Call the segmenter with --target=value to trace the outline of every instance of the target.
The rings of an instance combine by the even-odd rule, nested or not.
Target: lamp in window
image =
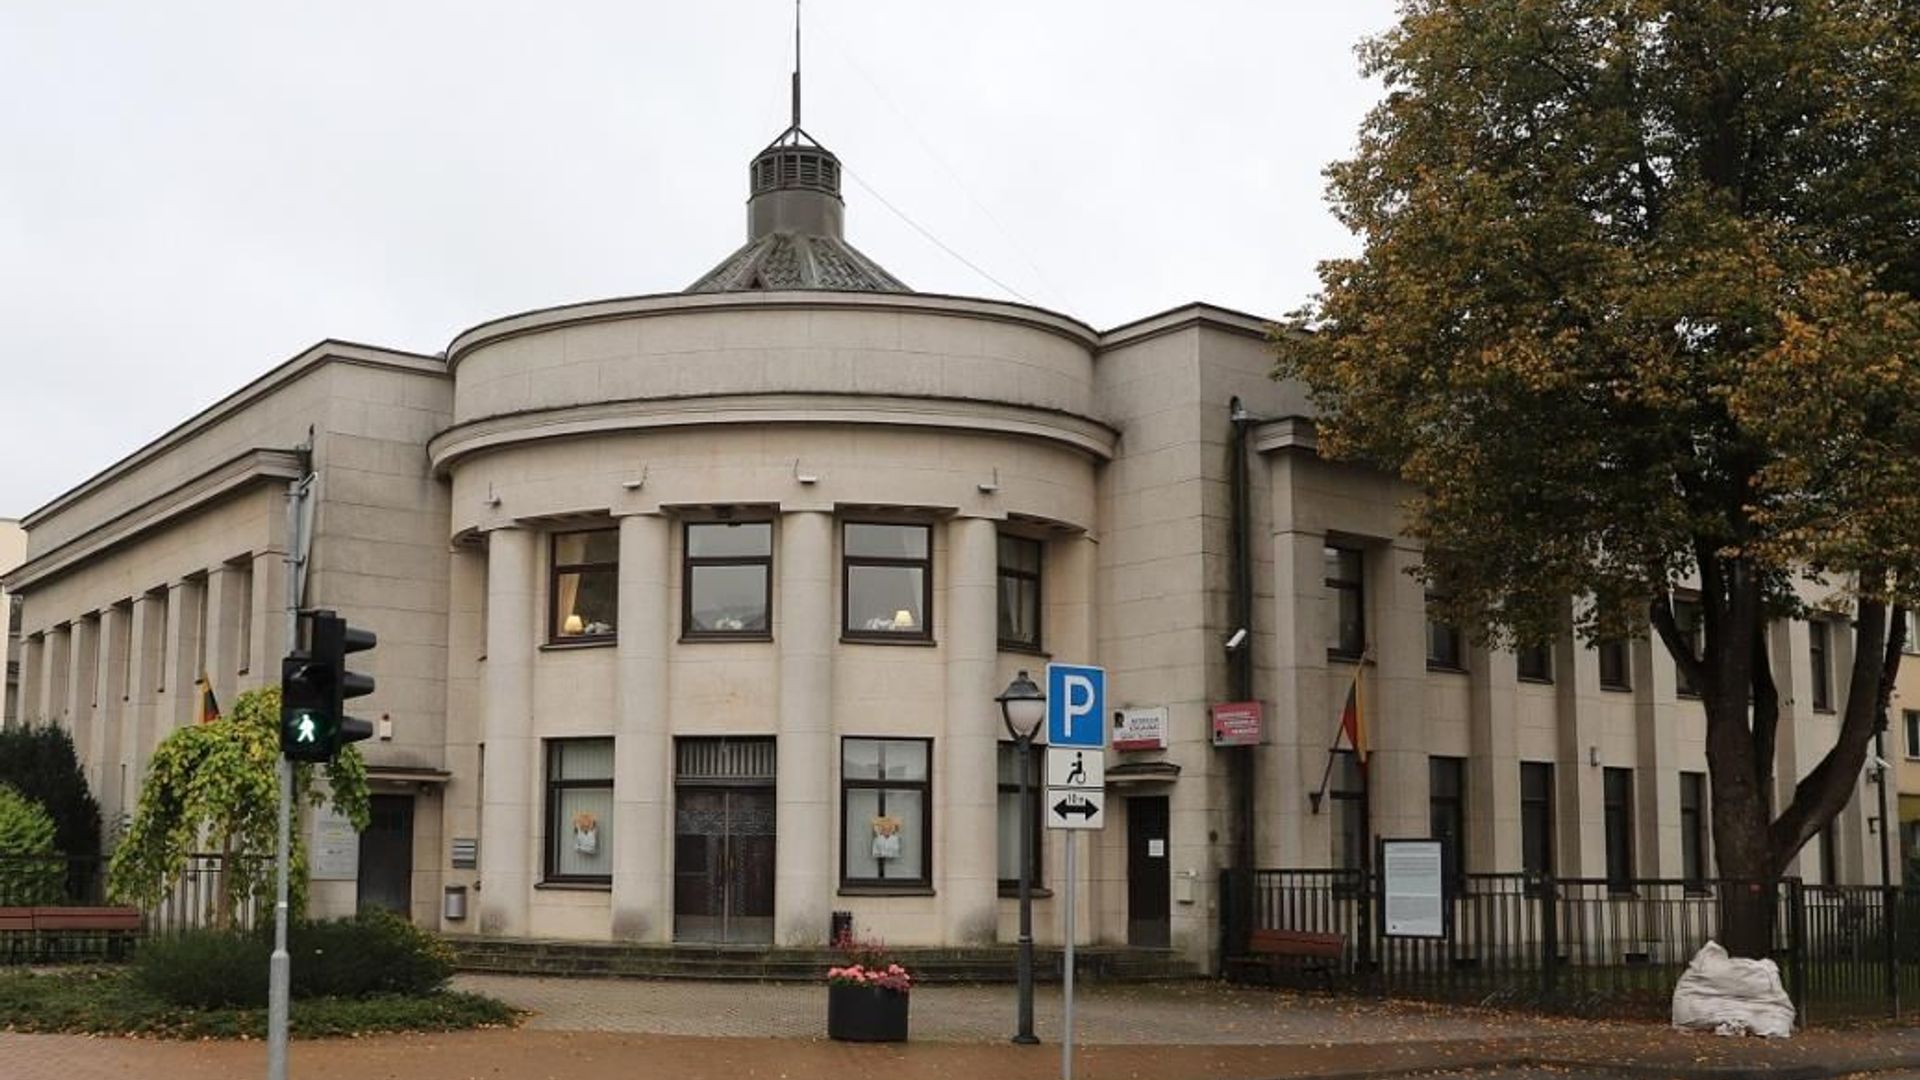
[[[907,609],[899,609],[894,613],[892,624],[893,629],[900,630],[909,630],[914,628],[916,621],[912,612]]]
[[[578,636],[584,634],[585,628],[582,616],[577,613],[570,613],[564,621],[562,632],[564,636]]]
[[[1019,866],[1019,906],[1017,1031],[1011,1042],[1028,1045],[1039,1042],[1033,1031],[1033,957],[1031,876],[1033,831],[1025,824],[1032,820],[1034,810],[1029,782],[1033,742],[1046,716],[1046,696],[1030,678],[1027,671],[1021,670],[1004,691],[995,699],[1001,708],[1004,726],[1015,741],[1020,779],[1021,816]]]

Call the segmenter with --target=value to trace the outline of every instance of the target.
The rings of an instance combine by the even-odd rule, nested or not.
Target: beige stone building
[[[18,711],[17,699],[19,678],[18,658],[19,620],[16,610],[21,606],[0,582],[0,726],[5,726],[10,714]],[[25,530],[13,519],[0,518],[0,576],[24,562],[27,546]]]
[[[1648,641],[1486,653],[1429,620],[1391,478],[1318,457],[1304,389],[1274,380],[1263,320],[1199,303],[1102,331],[1034,306],[913,292],[844,240],[838,160],[793,128],[752,160],[747,244],[686,290],[512,314],[459,333],[440,357],[323,341],[28,516],[30,559],[5,580],[26,597],[22,714],[71,726],[109,817],[131,807],[151,747],[192,716],[192,680],[205,671],[221,699],[275,678],[283,641],[285,483],[311,468],[318,479],[313,562],[302,596],[379,632],[367,756],[379,797],[371,830],[316,864],[321,911],[390,903],[447,932],[545,938],[805,944],[824,940],[834,910],[894,945],[1012,941],[1019,830],[1037,830],[1040,938],[1060,938],[1064,837],[1020,818],[1015,769],[994,697],[1017,674],[1055,660],[1105,666],[1111,706],[1162,718],[1163,745],[1109,753],[1108,828],[1085,838],[1079,927],[1089,942],[1170,947],[1209,964],[1221,916],[1217,882],[1236,845],[1235,754],[1251,765],[1253,857],[1264,867],[1356,864],[1364,845],[1354,771],[1343,762],[1324,806],[1313,805],[1345,695],[1363,656],[1374,835],[1448,837],[1467,870],[1680,878],[1710,874],[1702,713]],[[1772,637],[1785,699],[1782,787],[1811,764],[1834,727],[1848,635],[1793,622]],[[1806,872],[1866,881],[1870,842],[1858,799]],[[1263,743],[1251,751],[1213,747],[1210,707],[1250,696],[1263,707]]]

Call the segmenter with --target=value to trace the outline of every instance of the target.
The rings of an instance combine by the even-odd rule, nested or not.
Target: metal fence
[[[1249,884],[1229,870],[1221,883],[1227,901],[1221,949],[1229,975],[1305,984],[1323,982],[1355,992],[1612,1016],[1659,1016],[1668,1013],[1675,982],[1699,947],[1719,936],[1730,907],[1771,912],[1772,956],[1804,1022],[1898,1014],[1920,998],[1920,894],[1872,886],[1814,886],[1792,878],[1773,882],[1573,879],[1510,874],[1464,874],[1449,889],[1447,934],[1438,940],[1389,937],[1382,932],[1377,877],[1355,870],[1256,870]],[[1250,933],[1257,928],[1338,934],[1344,941],[1339,960],[1313,967],[1247,956]]]
[[[42,857],[0,856],[0,917],[9,909],[109,907],[104,857]],[[229,858],[216,854],[192,854],[176,886],[157,903],[141,909],[141,938],[219,926],[222,886]],[[125,936],[82,930],[52,932],[8,928],[0,919],[0,964],[124,955]],[[238,904],[229,926],[245,931],[254,928],[263,912],[270,913],[270,902],[257,897]]]

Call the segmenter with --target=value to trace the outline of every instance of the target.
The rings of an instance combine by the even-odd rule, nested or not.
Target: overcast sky
[[[787,123],[791,0],[304,3],[5,0],[0,22],[0,517],[25,514],[317,340],[332,337],[436,353],[461,329],[498,315],[571,301],[680,290],[743,242],[748,159]],[[1391,23],[1392,0],[806,0],[805,126],[845,163],[848,239],[917,290],[1030,300],[1105,328],[1196,299],[1277,317],[1314,291],[1314,262],[1355,246],[1326,210],[1321,167],[1351,151],[1357,123],[1378,92],[1359,76],[1352,46]],[[948,254],[877,199],[870,189],[987,275]]]

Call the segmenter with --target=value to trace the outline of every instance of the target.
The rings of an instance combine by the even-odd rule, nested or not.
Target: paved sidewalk
[[[818,986],[465,976],[456,983],[539,1011],[523,1029],[295,1042],[291,1062],[294,1080],[628,1080],[655,1076],[691,1080],[839,1080],[850,1075],[881,1075],[894,1080],[1058,1080],[1057,991],[1042,993],[1037,1014],[1043,1047],[1009,1046],[1013,998],[1010,987],[927,987],[914,992],[912,1043],[892,1046],[843,1045],[824,1040],[824,994]],[[1817,1031],[1773,1043],[1673,1032],[1657,1025],[1605,1024],[1233,989],[1204,982],[1155,986],[1093,986],[1085,993],[1077,1076],[1085,1080],[1278,1080],[1295,1077],[1385,1077],[1415,1073],[1667,1077],[1825,1077],[1865,1071],[1920,1068],[1920,1030]],[[266,1052],[260,1042],[177,1042],[0,1033],[0,1080],[258,1080]]]

